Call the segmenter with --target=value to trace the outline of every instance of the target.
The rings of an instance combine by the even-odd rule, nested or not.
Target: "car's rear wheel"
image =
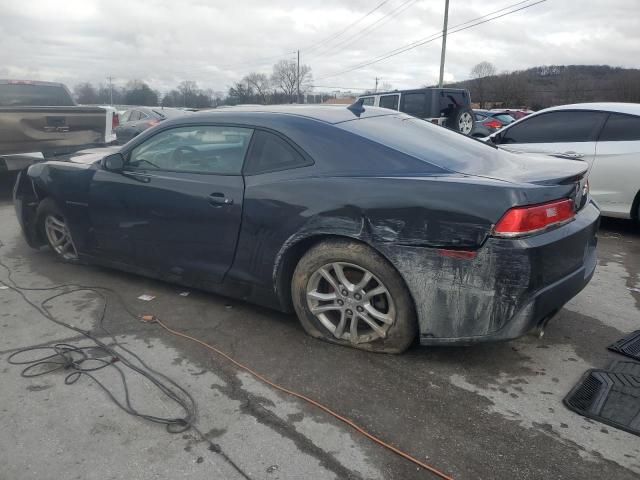
[[[310,335],[330,342],[376,352],[401,353],[414,341],[417,330],[415,314],[411,297],[401,277],[390,263],[367,245],[344,240],[333,240],[319,244],[308,251],[299,262],[294,273],[292,283],[292,295],[294,307],[304,329]]]
[[[475,125],[474,114],[470,108],[460,107],[453,111],[449,118],[447,119],[446,126],[451,129],[458,131],[465,135],[470,135]]]
[[[67,220],[60,209],[52,199],[46,198],[40,204],[37,212],[38,224],[41,234],[57,257],[66,262],[76,263],[79,259],[78,254],[69,229]]]

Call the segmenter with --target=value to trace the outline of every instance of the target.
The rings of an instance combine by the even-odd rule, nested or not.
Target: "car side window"
[[[583,111],[555,111],[531,117],[526,119],[506,130],[502,135],[500,140],[500,144],[548,143],[566,143],[595,141],[605,114],[601,112]]]
[[[128,120],[129,122],[136,121],[140,119],[140,112],[136,110],[132,110],[130,113]]]
[[[369,106],[373,106],[374,105],[375,97],[366,97],[361,99],[361,105]]]
[[[128,122],[131,114],[131,110],[126,110],[128,111],[123,112],[119,119],[120,123],[124,123]]]
[[[257,130],[254,134],[251,149],[248,155],[247,164],[244,174],[251,175],[296,168],[312,165],[313,161],[305,157],[286,141],[277,135],[265,131]]]
[[[384,95],[380,97],[379,104],[380,107],[385,108],[396,110],[398,109],[399,97],[399,95]]]
[[[612,113],[609,117],[602,131],[598,140],[601,141],[633,141],[640,140],[640,117],[636,116]]]
[[[226,175],[237,175],[241,173],[245,156],[253,131],[247,128],[220,126],[192,125],[181,127],[177,127],[162,131],[148,139],[133,149],[128,158],[127,169],[152,171],[156,170]]]
[[[401,111],[414,116],[421,117],[425,117],[425,103],[426,97],[425,93],[407,93],[402,95],[402,106]]]

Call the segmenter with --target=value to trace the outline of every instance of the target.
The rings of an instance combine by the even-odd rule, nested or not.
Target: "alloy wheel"
[[[66,260],[74,260],[78,259],[78,255],[70,233],[64,218],[60,215],[49,214],[45,217],[44,228],[51,247],[56,253]]]
[[[342,262],[334,262],[323,266],[314,272],[309,279],[306,292],[307,303],[311,312],[334,337],[356,344],[369,342],[386,337],[389,329],[396,322],[396,311],[392,296],[386,286],[372,273],[366,269],[354,264]]]
[[[473,120],[471,114],[468,112],[463,112],[460,116],[458,124],[459,130],[462,134],[468,135],[471,131],[473,127]]]

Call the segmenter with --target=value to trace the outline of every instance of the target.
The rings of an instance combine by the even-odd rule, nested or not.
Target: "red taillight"
[[[505,237],[515,237],[535,233],[557,225],[565,223],[575,218],[574,202],[568,199],[536,205],[512,208],[499,220],[494,229],[494,235]]]
[[[496,120],[492,120],[485,122],[485,126],[489,128],[498,129],[499,129],[502,127],[502,123],[500,121]]]
[[[119,126],[119,116],[115,111],[112,115],[112,130],[113,130]]]

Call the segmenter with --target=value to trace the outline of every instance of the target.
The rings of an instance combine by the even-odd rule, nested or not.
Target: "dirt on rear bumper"
[[[587,285],[595,270],[599,211],[593,203],[588,203],[577,215],[574,221],[554,230],[522,239],[488,239],[473,259],[454,258],[442,256],[437,249],[392,245],[379,247],[398,269],[405,280],[414,300],[420,328],[420,343],[425,345],[446,344],[467,344],[516,338],[541,325]]]

